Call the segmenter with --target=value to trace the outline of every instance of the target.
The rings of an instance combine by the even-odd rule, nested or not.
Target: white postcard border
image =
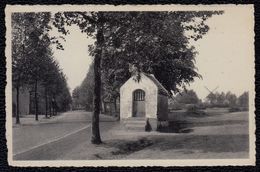
[[[21,161],[13,160],[12,137],[12,116],[10,115],[12,112],[12,94],[11,53],[11,12],[44,12],[49,11],[53,12],[64,11],[180,11],[213,10],[223,10],[233,8],[238,8],[251,10],[252,14],[252,25],[251,32],[253,40],[254,38],[254,5],[231,5],[233,4],[220,5],[214,4],[216,5],[122,5],[118,6],[110,5],[7,5],[5,10],[6,18],[6,47],[5,51],[6,57],[6,65],[7,69],[6,73],[7,79],[7,84],[5,92],[6,94],[6,135],[8,151],[8,163],[12,166],[33,166],[37,167],[44,166],[56,167],[63,166],[74,166],[78,167],[87,166],[92,166],[96,167],[101,166],[105,167],[112,166],[132,166],[130,167],[139,166],[220,166],[226,166],[230,165],[234,166],[251,165],[255,165],[255,123],[255,87],[254,83],[255,67],[254,60],[255,56],[254,51],[254,39],[252,42],[249,60],[252,67],[252,75],[251,89],[249,93],[249,159],[202,159],[192,160],[188,159],[176,160],[171,159],[145,160],[68,160],[36,161]]]

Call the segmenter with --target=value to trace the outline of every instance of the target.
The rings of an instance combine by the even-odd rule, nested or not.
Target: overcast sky
[[[214,16],[206,21],[210,28],[209,32],[201,40],[191,43],[199,53],[196,57],[196,65],[200,74],[202,75],[203,79],[197,79],[191,84],[190,88],[195,90],[200,98],[203,99],[207,96],[208,92],[205,88],[205,86],[212,90],[218,86],[217,92],[225,91],[223,92],[231,91],[238,95],[250,89],[250,81],[251,83],[254,69],[252,67],[254,55],[252,49],[253,51],[253,26],[250,21],[252,18],[250,11],[241,13],[239,9],[234,8],[233,10],[226,10],[224,14],[219,16]],[[68,78],[68,84],[71,90],[71,91],[82,82],[88,71],[89,65],[92,61],[92,59],[87,52],[89,44],[93,42],[91,39],[86,38],[86,35],[81,33],[79,29],[75,26],[70,28],[70,35],[66,36],[66,42],[63,43],[65,51],[55,50],[54,55],[59,62],[61,67]],[[58,32],[52,31],[55,35]]]

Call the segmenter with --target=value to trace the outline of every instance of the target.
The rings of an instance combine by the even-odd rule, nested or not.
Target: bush
[[[229,112],[235,112],[248,111],[249,110],[248,107],[230,107],[229,110]]]
[[[199,107],[198,106],[194,104],[191,104],[186,106],[186,111],[189,112],[195,112],[199,110]]]
[[[241,111],[249,111],[249,108],[247,107],[241,107]]]
[[[196,105],[189,105],[188,107],[187,105],[186,111],[189,116],[200,117],[201,116],[205,116],[206,114],[204,111],[200,110],[200,108]]]
[[[199,109],[203,109],[203,110],[207,108],[207,107],[204,103],[200,103],[197,105]]]
[[[239,112],[240,110],[240,108],[238,107],[230,107],[229,110],[229,112]]]
[[[169,107],[170,111],[178,110],[182,110],[183,109],[183,105],[179,103],[173,103],[175,104],[170,104]]]

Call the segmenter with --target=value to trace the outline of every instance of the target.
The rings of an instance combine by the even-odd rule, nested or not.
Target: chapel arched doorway
[[[145,117],[145,92],[143,90],[139,89],[138,89],[133,92],[133,111],[132,116],[135,117]]]

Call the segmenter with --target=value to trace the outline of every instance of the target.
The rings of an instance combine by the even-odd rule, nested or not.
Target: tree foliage
[[[210,93],[206,98],[207,101],[209,102],[210,106],[221,107],[248,107],[249,101],[249,96],[248,92],[244,92],[244,93],[237,97],[235,94],[229,91],[226,93],[222,92],[220,93],[218,92],[214,93]]]
[[[195,91],[191,90],[186,90],[188,91],[184,91],[176,95],[175,99],[178,103],[187,104],[196,104],[200,102],[200,101]]]
[[[133,65],[137,67],[140,72],[152,73],[163,85],[170,93],[174,92],[178,92],[180,87],[185,87],[185,85],[193,81],[195,77],[200,77],[196,70],[195,63],[194,65],[196,52],[194,47],[189,46],[189,39],[197,40],[202,38],[202,36],[208,32],[209,28],[205,23],[205,20],[215,14],[219,14],[222,12],[209,12],[130,12],[123,15],[120,13],[105,13],[108,22],[105,33],[105,47],[103,55],[102,70],[107,84],[112,95],[118,95],[118,91],[117,88],[128,79],[131,74],[129,70],[129,66]],[[190,37],[185,34],[186,30],[193,31],[193,33]]]
[[[93,110],[93,104],[92,106],[93,101],[94,87],[94,67],[92,62],[87,73],[87,74],[80,86],[79,89],[80,92],[79,97],[80,104],[85,107],[86,110]]]
[[[185,12],[78,12],[62,12],[56,13],[53,24],[61,32],[66,35],[70,32],[65,27],[75,24],[79,27],[81,31],[96,39],[95,44],[89,47],[90,56],[94,56],[94,110],[92,122],[93,143],[101,143],[98,124],[100,108],[101,94],[101,73],[103,74],[104,88],[106,95],[115,99],[119,94],[119,87],[132,75],[129,71],[129,66],[135,65],[138,70],[137,80],[140,80],[139,72],[144,72],[154,74],[155,76],[170,93],[179,91],[179,87],[183,87],[188,83],[193,81],[195,77],[200,77],[195,68],[194,62],[196,53],[193,47],[188,47],[189,39],[199,40],[207,33],[209,29],[205,22],[205,20],[215,14],[220,14],[223,12],[215,11],[205,11],[197,12],[193,11]],[[194,33],[189,36],[185,35],[185,29]]]
[[[61,99],[62,104],[64,107],[64,100],[67,105],[71,101],[70,96],[67,85],[65,76],[61,71],[57,62],[54,60],[52,50],[50,47],[53,39],[48,34],[51,28],[49,24],[51,17],[50,13],[45,12],[45,13],[39,12],[41,13],[13,13],[12,16],[12,70],[13,86],[18,89],[23,86],[27,87],[34,91],[35,111],[37,121],[38,117],[38,105],[39,91],[38,86],[45,87],[46,97],[46,105],[47,103],[48,96],[53,97],[60,94],[65,95]],[[47,111],[47,105],[46,107],[46,113]],[[64,99],[66,96],[66,101]]]
[[[104,88],[109,97],[114,97],[119,95],[119,87],[132,75],[129,71],[129,65],[135,65],[141,71],[148,73],[153,73],[169,92],[173,91],[177,92],[180,88],[193,81],[195,77],[201,77],[197,72],[194,64],[196,52],[194,47],[189,46],[189,39],[198,40],[208,32],[209,28],[205,21],[214,14],[221,14],[221,11],[203,11],[199,12],[193,11],[188,12],[103,12],[104,39],[101,69],[102,71],[102,81],[104,81]],[[69,26],[73,24],[78,25],[82,32],[85,32],[89,36],[96,38],[96,34],[98,19],[98,14],[93,12],[65,12],[63,13],[56,13],[54,25],[64,34],[68,34],[69,30],[65,29],[67,24]],[[89,48],[90,53],[93,57],[98,48],[96,43]],[[187,30],[190,34],[186,34]]]
[[[238,105],[242,107],[249,107],[249,92],[245,92],[239,96],[238,99]]]
[[[226,102],[228,102],[224,104],[228,104],[230,106],[236,106],[237,100],[237,96],[229,91],[230,92],[227,92],[225,96],[226,98]]]

